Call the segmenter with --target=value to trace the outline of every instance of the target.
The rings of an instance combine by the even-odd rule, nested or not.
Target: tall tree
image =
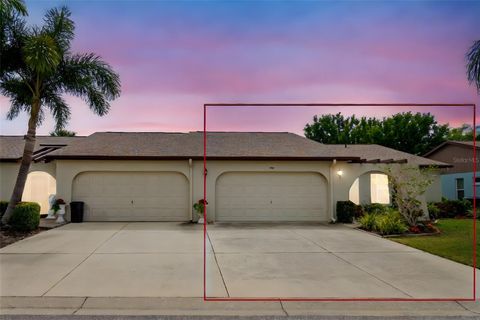
[[[426,113],[408,113],[399,113],[392,116],[381,119],[364,117],[358,118],[354,115],[350,117],[346,117],[339,113],[335,115],[328,114],[320,116],[314,116],[312,123],[306,125],[304,129],[305,136],[310,139],[327,144],[377,144],[403,151],[420,155],[425,153],[436,146],[445,141],[448,133],[448,125],[439,125],[432,114]]]
[[[480,93],[480,40],[476,40],[467,53],[466,57],[467,61],[467,77],[470,84],[475,84],[478,93]]]
[[[459,127],[451,128],[448,135],[448,140],[465,141],[473,141],[473,128],[471,125],[467,124],[463,124],[463,125]],[[476,134],[476,140],[479,141],[480,139],[480,135]]]
[[[16,31],[1,36],[6,38],[7,47],[13,53],[3,60],[7,60],[0,73],[0,92],[10,99],[11,106],[6,117],[11,120],[17,117],[21,111],[27,112],[29,116],[28,127],[24,149],[18,175],[8,207],[2,219],[2,223],[7,223],[16,205],[21,199],[32,158],[35,143],[37,126],[41,124],[47,110],[51,112],[56,122],[56,129],[64,128],[70,117],[70,108],[63,98],[63,94],[69,94],[83,98],[93,112],[100,116],[107,114],[110,108],[109,102],[120,95],[120,82],[118,74],[105,62],[98,56],[92,53],[84,54],[73,54],[70,50],[71,42],[74,37],[74,22],[70,19],[71,13],[67,7],[49,9],[44,17],[44,23],[42,27],[27,27],[24,20],[18,18],[14,21],[17,25],[11,28]]]

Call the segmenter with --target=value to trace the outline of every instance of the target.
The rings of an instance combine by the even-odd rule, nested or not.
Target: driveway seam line
[[[82,303],[72,314],[73,315],[75,315],[78,311],[82,309],[88,298],[89,297],[85,297]]]
[[[284,306],[282,300],[279,300],[280,306],[282,310],[285,314],[288,318],[289,316],[289,315]]]
[[[290,231],[295,233],[299,236],[326,250],[334,256],[350,265],[359,270],[369,275],[383,283],[400,292],[404,294],[409,297],[413,298],[413,296],[382,279],[374,275],[360,267],[355,265],[347,260],[339,256],[333,252],[325,248],[318,244],[314,241],[294,231]]]
[[[60,279],[45,292],[40,296],[44,296],[62,281],[67,277],[74,271],[89,258],[104,244],[111,239],[119,232],[125,228],[129,223],[126,223],[124,226],[115,232],[109,237],[100,244],[84,259],[65,275]]]
[[[459,301],[455,301],[455,303],[456,303],[460,306],[465,310],[471,312],[475,314],[480,314],[480,312],[477,312],[470,309],[464,305],[460,302]]]
[[[222,271],[219,265],[214,247],[212,242],[208,233],[207,234],[207,235],[210,245],[212,249],[213,255],[218,269],[221,276],[222,280],[224,286],[228,297],[230,297],[230,296]]]

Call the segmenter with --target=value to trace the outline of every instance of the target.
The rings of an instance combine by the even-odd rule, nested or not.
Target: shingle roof
[[[421,165],[446,165],[443,163],[435,161],[377,145],[329,145],[321,144],[292,133],[282,132],[208,132],[207,137],[207,153],[208,159],[269,159],[286,160],[290,159],[303,160],[329,160],[334,159],[358,162],[365,161],[402,161],[406,160],[410,163]],[[203,132],[177,133],[145,132],[97,132],[82,140],[50,153],[46,156],[46,160],[57,159],[186,159],[190,158],[197,159],[203,158]]]
[[[21,159],[23,154],[24,144],[24,136],[0,136],[0,160],[12,161]],[[46,148],[54,146],[58,147],[62,147],[67,145],[86,137],[63,137],[41,136],[36,136],[36,143],[34,153],[38,152]]]
[[[462,141],[450,140],[444,142],[438,146],[434,148],[422,156],[427,157],[431,155],[444,147],[448,145],[457,145],[467,147],[471,149],[473,152],[473,141]],[[480,141],[476,141],[476,142],[475,146],[478,151],[480,148]]]

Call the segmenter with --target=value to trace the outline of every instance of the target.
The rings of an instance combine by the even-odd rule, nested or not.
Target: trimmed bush
[[[20,202],[15,208],[12,216],[9,221],[9,225],[15,230],[20,231],[32,231],[38,228],[40,220],[40,206],[38,203],[30,202]]]
[[[377,215],[376,214],[368,213],[366,214],[364,214],[359,220],[360,225],[362,229],[364,229],[368,231],[372,231],[375,230],[376,223],[376,219]]]
[[[358,211],[362,209],[361,208],[351,201],[337,201],[336,209],[337,217],[337,221],[341,223],[352,223],[354,218],[362,215]]]
[[[375,228],[380,234],[384,235],[399,234],[403,233],[408,230],[408,229],[403,219],[398,211],[392,209],[386,214],[380,215],[376,215]]]
[[[390,206],[385,204],[375,203],[371,203],[373,204],[366,204],[362,206],[365,213],[374,214],[383,214],[387,213]]]
[[[472,209],[472,203],[467,200],[452,200],[442,199],[442,201],[435,204],[439,210],[438,214],[438,218],[453,218],[458,216],[462,217],[467,216],[468,212]]]
[[[3,216],[3,215],[5,212],[8,206],[9,201],[0,201],[0,220]]]
[[[440,210],[435,203],[429,203],[427,204],[428,212],[431,220],[432,219],[437,219],[440,215]]]

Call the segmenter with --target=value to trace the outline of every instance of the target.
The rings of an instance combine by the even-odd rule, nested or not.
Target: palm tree
[[[7,49],[14,53],[8,56],[9,60],[2,63],[0,75],[0,92],[10,99],[11,105],[6,117],[11,120],[17,117],[22,110],[29,114],[28,129],[25,139],[24,151],[17,178],[8,207],[2,219],[2,223],[7,223],[13,212],[14,207],[21,199],[32,158],[35,143],[37,126],[41,124],[47,110],[51,111],[56,123],[56,129],[64,128],[70,117],[70,109],[64,99],[62,94],[69,94],[83,98],[93,112],[100,116],[107,114],[110,108],[109,102],[120,95],[120,82],[119,77],[108,64],[102,61],[100,57],[92,53],[84,54],[71,54],[70,45],[74,37],[74,22],[70,19],[71,13],[67,7],[50,9],[44,16],[44,26],[27,28],[24,21],[17,17],[11,27],[12,31],[7,36]]]
[[[472,46],[469,50],[466,56],[467,60],[467,76],[470,84],[475,83],[478,93],[480,93],[480,40],[476,40]]]
[[[0,0],[0,14],[4,14],[8,15],[12,13],[13,12],[15,12],[22,15],[27,15],[27,9],[23,0]]]

